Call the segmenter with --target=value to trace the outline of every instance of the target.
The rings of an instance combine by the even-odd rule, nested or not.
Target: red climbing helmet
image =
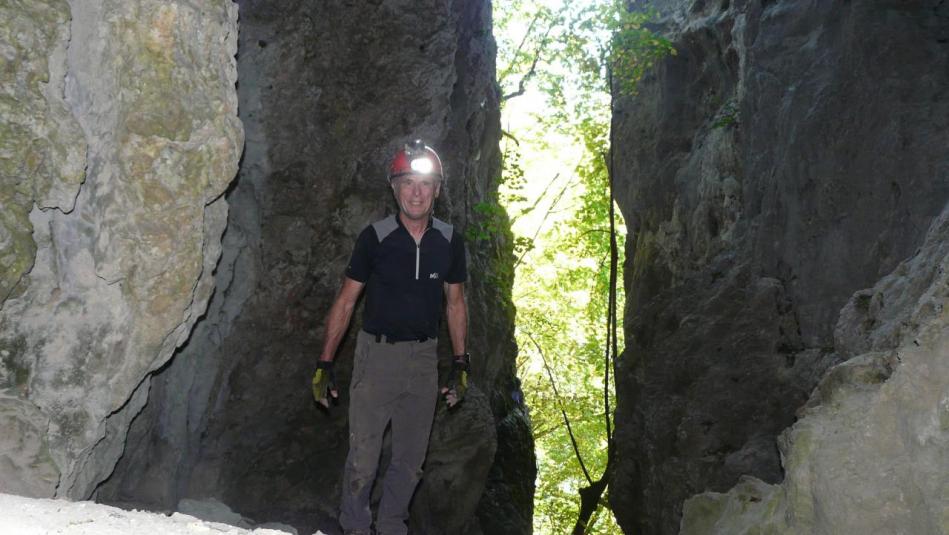
[[[435,151],[419,139],[406,144],[396,152],[390,165],[388,176],[389,181],[401,176],[412,174],[434,176],[443,179],[442,165],[439,157]]]

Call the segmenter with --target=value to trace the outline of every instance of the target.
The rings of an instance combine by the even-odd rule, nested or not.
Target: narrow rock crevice
[[[126,452],[111,478],[98,489],[99,501],[172,511],[188,500],[214,498],[254,521],[280,520],[306,531],[335,532],[342,464],[347,451],[347,388],[352,370],[353,332],[359,328],[360,310],[339,352],[336,373],[343,399],[327,414],[315,408],[308,385],[322,341],[323,323],[357,234],[367,224],[394,210],[384,171],[393,150],[411,137],[423,137],[440,151],[448,177],[435,214],[463,228],[473,215],[468,208],[491,194],[499,168],[497,143],[500,133],[488,2],[433,4],[423,25],[418,6],[388,4],[336,6],[297,1],[282,3],[279,9],[266,2],[242,1],[238,56],[240,113],[247,137],[239,175],[227,192],[228,222],[208,310],[170,364],[155,374],[148,405],[131,427]],[[413,503],[411,524],[418,533],[487,533],[485,522],[504,528],[491,533],[529,533],[532,492],[521,489],[515,503],[500,500],[506,488],[533,484],[533,454],[525,411],[507,400],[514,372],[513,313],[508,290],[489,284],[495,247],[510,248],[502,236],[490,242],[469,242],[470,345],[475,356],[474,386],[463,408],[450,414],[438,409],[424,477]],[[520,442],[506,447],[518,452],[493,466],[496,451],[507,439]],[[498,314],[493,303],[505,302],[509,313]],[[418,35],[419,24],[430,30]]]

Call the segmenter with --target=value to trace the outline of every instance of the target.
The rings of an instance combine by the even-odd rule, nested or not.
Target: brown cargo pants
[[[376,527],[378,535],[403,535],[407,533],[408,506],[421,475],[421,468],[427,448],[438,395],[438,382],[436,340],[397,342],[378,341],[374,335],[361,331],[357,335],[354,369],[350,389],[349,426],[349,450],[344,472],[339,522],[346,533],[369,533],[371,524],[370,497],[380,457],[384,432],[391,422],[391,459],[384,477]]]

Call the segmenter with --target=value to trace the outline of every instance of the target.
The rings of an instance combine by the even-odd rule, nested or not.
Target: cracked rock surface
[[[617,468],[609,497],[622,527],[635,533],[677,533],[684,499],[703,491],[725,492],[747,474],[774,485],[784,476],[776,437],[793,422],[826,371],[894,333],[840,320],[856,312],[847,304],[856,291],[871,287],[919,249],[929,226],[949,200],[949,102],[943,89],[949,85],[948,11],[941,1],[832,4],[791,0],[760,2],[747,0],[674,2],[665,0],[655,3],[663,14],[659,29],[677,48],[643,81],[636,96],[619,96],[614,120],[617,199],[628,224],[626,350],[617,364]],[[880,363],[858,367],[872,376]]]
[[[236,7],[229,2],[142,1],[71,1],[5,2],[0,8],[0,184],[0,430],[0,491],[43,497],[89,498],[97,485],[108,477],[122,452],[129,423],[147,401],[150,372],[166,363],[208,304],[228,207],[222,195],[236,172],[243,141],[235,91]]]
[[[846,305],[837,324],[837,348],[849,359],[828,371],[799,415],[801,419],[779,437],[785,476],[781,484],[771,485],[749,475],[726,493],[706,493],[690,498],[684,505],[681,534],[771,533],[776,534],[834,533],[888,533],[949,534],[949,310],[949,205],[933,224],[922,247],[869,290],[858,291]]]

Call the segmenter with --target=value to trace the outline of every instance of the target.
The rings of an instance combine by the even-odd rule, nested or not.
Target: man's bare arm
[[[464,293],[464,287],[462,283],[447,283],[444,285],[446,296],[446,311],[447,323],[452,345],[454,355],[463,355],[466,351],[467,322],[468,320],[467,311]]]
[[[326,329],[323,349],[319,360],[332,361],[344,334],[349,325],[356,302],[365,284],[344,276],[342,285],[326,319]]]

